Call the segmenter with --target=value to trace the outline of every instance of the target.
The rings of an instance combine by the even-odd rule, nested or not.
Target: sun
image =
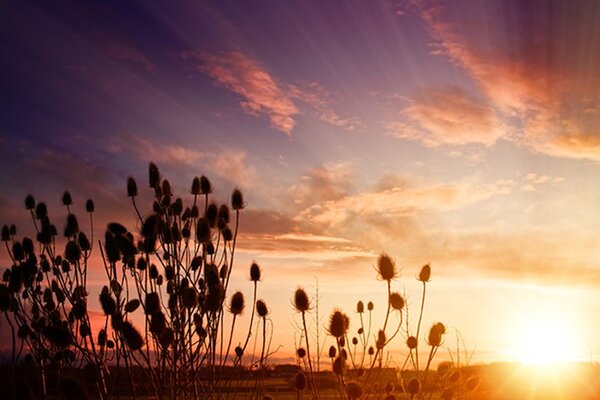
[[[541,311],[531,315],[516,327],[514,333],[515,340],[512,358],[525,364],[552,365],[577,361],[581,359],[582,354],[577,344],[575,327],[568,315],[555,311],[556,312]]]

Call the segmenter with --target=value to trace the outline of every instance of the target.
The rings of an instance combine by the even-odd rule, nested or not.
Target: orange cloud
[[[192,51],[186,51],[181,54],[184,59],[190,59],[198,62],[197,70],[208,75],[217,82],[238,95],[242,98],[241,105],[245,112],[256,115],[266,115],[274,128],[290,136],[292,131],[296,124],[295,116],[300,112],[290,98],[278,84],[272,75],[257,62],[241,52],[225,52],[213,54],[204,53],[200,54]]]
[[[396,122],[388,123],[386,127],[389,133],[400,138],[418,141],[430,147],[435,147],[443,144],[460,145],[475,143],[491,146],[500,138],[506,134],[506,128],[496,116],[494,110],[473,97],[460,88],[453,87],[423,91],[413,98],[408,106],[401,111],[406,122]]]

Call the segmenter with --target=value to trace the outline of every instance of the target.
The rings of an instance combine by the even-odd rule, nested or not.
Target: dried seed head
[[[406,343],[409,349],[414,349],[417,347],[418,343],[418,341],[416,337],[414,336],[409,336],[407,339]]]
[[[92,199],[88,199],[86,202],[86,212],[90,213],[94,212],[95,208],[95,207],[94,203]]]
[[[223,221],[226,225],[227,224],[230,222],[230,215],[229,208],[226,204],[222,204],[219,208],[219,212],[218,216],[219,220]]]
[[[48,213],[46,204],[42,202],[41,202],[36,205],[36,206],[35,212],[36,218],[41,220],[42,219],[46,218]]]
[[[295,380],[295,387],[297,391],[303,391],[306,387],[306,380],[305,375],[301,372],[300,372],[296,375]]]
[[[441,394],[440,396],[442,400],[450,400],[454,399],[455,393],[454,389],[451,387],[447,387],[449,388],[444,389]]]
[[[461,374],[459,370],[455,371],[450,375],[449,380],[453,383],[457,382],[461,378]]]
[[[150,163],[149,166],[149,187],[152,188],[158,188],[160,183],[160,173],[158,168],[154,163]]]
[[[230,307],[230,312],[235,315],[241,315],[245,307],[245,303],[244,296],[242,292],[238,291],[238,292],[234,293],[232,297],[231,296]]]
[[[203,174],[200,178],[200,184],[201,194],[206,195],[212,193],[213,189],[212,185],[209,179],[204,175]]]
[[[258,300],[256,303],[256,311],[259,317],[263,317],[263,318],[267,316],[269,311],[268,310],[266,303],[262,300]]]
[[[82,254],[81,249],[78,244],[74,241],[68,241],[65,247],[64,255],[67,260],[71,263],[73,264],[77,263],[79,259],[80,259]]]
[[[127,196],[130,197],[135,197],[138,195],[138,191],[137,184],[134,178],[130,176],[127,180]]]
[[[145,314],[147,315],[151,315],[155,313],[160,311],[160,301],[158,293],[154,292],[146,293],[144,305],[145,303]]]
[[[165,197],[169,197],[169,199],[172,195],[171,187],[170,183],[166,178],[162,183],[162,193]]]
[[[84,232],[79,232],[78,237],[78,242],[81,249],[81,250],[86,251],[90,251],[91,249],[91,244]]]
[[[344,362],[342,358],[341,357],[337,357],[334,362],[333,366],[333,370],[336,375],[342,375],[343,373]]]
[[[213,228],[216,226],[218,215],[218,207],[215,203],[211,203],[207,208],[205,214],[205,218],[209,224],[209,226]]]
[[[394,292],[390,294],[389,299],[391,307],[395,310],[402,310],[405,304],[404,298],[398,293]]]
[[[205,218],[200,218],[197,223],[196,235],[197,237],[198,242],[202,243],[206,243],[210,241],[211,232],[210,230],[210,226]]]
[[[9,240],[10,242],[10,234],[9,227],[6,225],[5,224],[2,228],[2,241],[8,242]]]
[[[429,282],[431,275],[431,268],[429,264],[425,264],[421,269],[419,275],[418,280],[424,283],[427,282]]]
[[[138,299],[134,299],[132,300],[131,300],[125,304],[125,311],[128,313],[134,312],[140,305],[140,301]]]
[[[334,358],[336,355],[336,348],[334,346],[330,346],[328,354],[329,358]]]
[[[359,335],[362,335],[364,331],[365,330],[361,327],[360,327],[357,332],[358,332]]]
[[[398,274],[395,264],[391,257],[384,253],[379,256],[378,262],[377,269],[380,279],[388,282],[396,278]]]
[[[428,342],[430,346],[435,347],[440,346],[442,342],[442,335],[446,333],[445,326],[441,323],[435,323],[430,329],[428,337]]]
[[[376,346],[379,350],[383,349],[386,344],[386,340],[387,340],[385,333],[384,334],[383,330],[379,330],[378,335],[376,342]]]
[[[407,383],[406,388],[407,392],[412,396],[414,396],[420,392],[421,388],[421,386],[420,382],[417,378],[413,378]]]
[[[70,192],[66,191],[62,194],[61,202],[64,206],[68,206],[72,205],[72,198]]]
[[[329,332],[333,337],[339,338],[343,337],[346,333],[348,329],[349,325],[349,321],[348,317],[339,310],[335,310],[330,317],[329,326]]]
[[[352,339],[352,343],[355,347],[358,343],[358,339],[355,337],[353,337]]]
[[[372,311],[374,309],[374,305],[370,300],[367,305],[367,307],[368,311]]]
[[[239,189],[235,189],[232,194],[231,203],[232,209],[237,211],[241,210],[245,207],[242,193]]]
[[[295,291],[293,303],[296,310],[303,313],[310,309],[310,301],[306,293],[303,288],[299,288]]]
[[[191,308],[196,306],[198,302],[198,296],[196,290],[192,287],[187,287],[182,290],[181,297],[182,305],[186,308]]]
[[[30,194],[26,196],[24,203],[27,210],[33,210],[35,207],[35,201],[34,197]]]
[[[261,280],[261,273],[262,271],[259,265],[254,262],[253,262],[250,267],[250,280],[254,282],[257,282]]]
[[[368,349],[368,353],[370,356],[374,355],[375,350],[374,349],[371,345]]]
[[[197,177],[196,176],[193,180],[190,192],[193,195],[198,195],[201,193],[200,190],[200,179]]]
[[[297,349],[297,356],[300,358],[304,358],[306,355],[306,350],[303,348],[301,347]]]
[[[243,355],[244,351],[242,347],[240,346],[236,346],[235,351],[236,356],[239,358],[241,358]]]
[[[358,383],[354,382],[348,382],[346,386],[346,392],[349,400],[353,400],[358,399],[362,396],[362,389],[360,385]]]
[[[104,286],[101,292],[99,297],[101,306],[103,310],[105,315],[113,315],[116,311],[116,303],[112,296],[110,295],[108,287]]]
[[[144,342],[143,338],[139,332],[132,324],[125,320],[121,325],[121,331],[127,345],[131,350],[139,350],[143,346]]]
[[[356,309],[359,314],[364,312],[364,303],[362,301],[358,301]]]

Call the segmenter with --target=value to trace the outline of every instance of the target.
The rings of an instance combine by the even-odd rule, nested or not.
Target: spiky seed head
[[[425,264],[421,269],[419,275],[418,280],[424,283],[427,282],[429,282],[431,275],[431,268],[429,264]]]
[[[154,163],[150,163],[149,166],[149,187],[152,188],[158,188],[160,183],[160,173],[158,168]]]
[[[61,203],[65,206],[71,206],[73,202],[72,201],[72,197],[70,193],[71,192],[65,191],[64,192],[61,198]]]
[[[86,202],[85,209],[86,207],[86,212],[91,213],[95,211],[95,207],[94,203],[92,199],[88,199]]]
[[[229,208],[226,204],[222,204],[219,208],[219,211],[218,216],[219,220],[223,221],[224,224],[228,224],[230,221],[230,213]]]
[[[343,336],[341,337],[340,337],[338,341],[339,345],[341,348],[345,347],[346,342],[345,341],[345,337]]]
[[[433,347],[437,347],[441,345],[442,341],[442,335],[446,333],[445,326],[441,323],[438,322],[433,325],[430,329],[428,337],[428,341],[429,345]]]
[[[367,307],[368,311],[372,311],[374,308],[374,303],[373,305],[372,301],[369,301],[367,305]]]
[[[238,291],[239,292],[235,292],[231,298],[230,305],[230,312],[234,315],[241,315],[245,307],[245,301],[244,296],[242,292]]]
[[[101,292],[99,297],[101,306],[105,315],[111,315],[115,314],[117,306],[115,300],[111,295],[107,286],[104,286]]]
[[[450,400],[454,399],[455,393],[454,389],[452,387],[448,387],[442,391],[441,396],[440,396],[442,400]]]
[[[418,341],[416,337],[414,336],[409,336],[407,339],[406,343],[408,348],[411,349],[415,349],[417,346],[418,345]]]
[[[381,280],[388,281],[388,282],[396,278],[398,274],[395,263],[389,255],[383,253],[378,257],[377,271]]]
[[[337,338],[342,338],[346,333],[348,328],[349,322],[348,318],[339,310],[335,310],[330,316],[329,327],[329,333],[333,336]]]
[[[360,327],[357,332],[359,335],[362,335],[364,331],[365,330],[361,327]]]
[[[399,293],[395,292],[394,292],[390,294],[389,298],[390,304],[393,309],[398,311],[402,310],[405,304],[405,300],[404,299]]]
[[[72,308],[72,312],[75,319],[78,320],[82,319],[85,317],[87,309],[86,304],[83,300],[80,300],[75,302]]]
[[[238,189],[235,189],[232,194],[231,201],[231,205],[232,209],[238,211],[238,210],[242,210],[245,206],[242,192]]]
[[[43,219],[48,216],[47,215],[48,213],[46,204],[42,202],[36,204],[35,213],[37,219]]]
[[[421,385],[420,381],[416,378],[412,378],[408,383],[406,387],[407,392],[412,396],[414,396],[419,393],[421,389]]]
[[[71,263],[73,264],[77,263],[79,259],[80,259],[82,254],[81,249],[78,244],[74,241],[68,241],[65,247],[64,255],[67,260]]]
[[[385,333],[382,331],[384,330],[379,330],[378,335],[376,342],[376,346],[379,350],[383,349],[386,343],[387,339]]]
[[[209,224],[209,226],[213,228],[216,226],[218,217],[218,207],[215,203],[211,203],[207,208],[205,214],[205,218]]]
[[[209,179],[204,175],[203,174],[200,178],[200,190],[201,194],[205,195],[209,194],[213,192],[213,188],[211,183]]]
[[[363,313],[364,313],[364,303],[362,301],[358,301],[356,309],[358,314]]]
[[[259,282],[261,279],[261,275],[262,271],[259,265],[254,262],[253,262],[250,267],[250,280],[254,282]]]
[[[134,178],[130,176],[127,180],[127,196],[130,197],[135,197],[138,195],[138,191],[137,184]]]
[[[226,242],[230,242],[233,238],[233,234],[230,228],[229,227],[225,227],[221,232],[223,237],[223,240]]]
[[[79,232],[78,237],[78,242],[80,247],[82,251],[90,251],[91,249],[91,244],[89,240],[84,232]]]
[[[243,356],[244,351],[242,347],[240,346],[236,346],[235,350],[234,350],[237,357],[240,358]]]
[[[460,371],[456,370],[452,374],[451,373],[449,378],[450,382],[454,383],[461,379],[461,375]]]
[[[195,177],[192,182],[190,193],[193,195],[198,195],[201,193],[200,190],[200,179],[197,177]]]
[[[170,183],[166,178],[162,183],[162,191],[163,195],[167,197],[171,197],[172,195],[171,187]]]
[[[358,343],[358,339],[355,337],[353,337],[352,339],[352,343],[355,347]]]
[[[375,350],[374,350],[373,346],[370,346],[368,349],[368,353],[370,356],[374,355]]]
[[[202,243],[206,243],[210,241],[211,232],[210,231],[210,226],[205,218],[200,218],[199,220],[198,218],[196,233],[197,238],[198,242]]]
[[[6,225],[5,224],[2,228],[2,241],[6,242],[10,241],[10,234],[9,227]]]
[[[35,201],[34,197],[30,194],[26,196],[24,203],[27,210],[33,210],[35,207]]]
[[[301,347],[297,349],[297,356],[300,358],[304,358],[306,355],[306,350],[303,348]]]
[[[348,382],[346,386],[346,392],[349,400],[353,400],[358,399],[362,396],[362,388],[358,383],[354,382]]]
[[[475,376],[471,376],[467,381],[466,386],[467,390],[470,391],[474,391],[477,387],[479,385],[480,381],[479,377]]]
[[[306,387],[306,380],[305,375],[301,372],[300,372],[296,375],[295,380],[295,387],[297,391],[303,391]]]
[[[132,350],[138,350],[144,345],[144,341],[139,331],[128,321],[124,321],[121,326],[121,332],[123,336],[128,347]]]
[[[151,292],[146,294],[145,299],[145,313],[148,315],[154,314],[156,312],[160,311],[160,301],[158,293],[154,292]]]
[[[256,311],[259,317],[265,318],[268,314],[269,311],[268,310],[266,303],[262,300],[258,300],[256,303]]]
[[[225,280],[228,274],[228,265],[224,263],[219,271],[219,275],[222,280]]]
[[[16,226],[17,225],[11,224],[9,229],[10,233],[11,236],[15,236],[17,231]]]
[[[297,311],[304,313],[310,309],[310,301],[307,294],[303,288],[298,288],[295,292],[293,301],[294,307],[295,307]]]
[[[195,307],[198,303],[198,296],[196,290],[192,287],[187,287],[183,289],[181,294],[182,304],[185,308],[190,308]]]
[[[337,357],[334,362],[333,366],[333,370],[336,375],[341,375],[343,374],[344,360],[343,361],[342,357]]]
[[[334,358],[336,355],[336,348],[334,346],[330,346],[328,354],[329,358]]]
[[[134,312],[140,305],[140,301],[138,299],[134,299],[132,300],[131,300],[125,304],[125,311],[128,313]]]

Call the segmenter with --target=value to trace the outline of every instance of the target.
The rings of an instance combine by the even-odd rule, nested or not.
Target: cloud
[[[208,75],[218,83],[241,97],[241,106],[247,113],[255,115],[264,115],[269,118],[273,127],[289,136],[296,124],[295,117],[300,111],[268,71],[256,61],[241,52],[225,52],[212,54],[208,53],[198,53],[191,51],[186,51],[180,54],[184,59],[198,62],[196,67],[198,71]]]
[[[337,200],[345,196],[351,188],[353,184],[352,176],[353,172],[349,164],[345,162],[331,162],[320,166],[309,169],[300,177],[300,181],[290,187],[289,192],[294,204],[305,207],[319,202],[326,201]]]
[[[491,146],[500,138],[506,134],[507,129],[496,116],[493,109],[470,95],[459,87],[451,86],[441,89],[431,89],[422,91],[412,98],[409,105],[402,110],[403,121],[392,122],[385,125],[388,133],[400,138],[422,142],[425,146],[434,147],[445,144],[452,145],[462,145],[474,143]]]
[[[156,72],[156,65],[140,50],[129,43],[113,40],[99,44],[102,51],[112,58],[117,60],[129,62],[141,65],[147,72]]]
[[[516,1],[498,2],[487,2],[483,8],[475,10],[458,3],[426,1],[412,1],[428,28],[434,40],[432,53],[446,57],[468,73],[494,108],[506,119],[519,126],[519,135],[510,139],[535,151],[552,156],[600,160],[600,121],[596,113],[588,111],[597,109],[595,90],[600,82],[599,78],[590,72],[600,68],[600,55],[589,49],[571,45],[580,41],[579,33],[584,32],[590,36],[600,34],[592,4],[581,7],[573,3],[563,4],[559,11],[559,3],[533,3]],[[515,15],[519,18],[497,18],[498,15]],[[551,25],[562,29],[549,29]]]

